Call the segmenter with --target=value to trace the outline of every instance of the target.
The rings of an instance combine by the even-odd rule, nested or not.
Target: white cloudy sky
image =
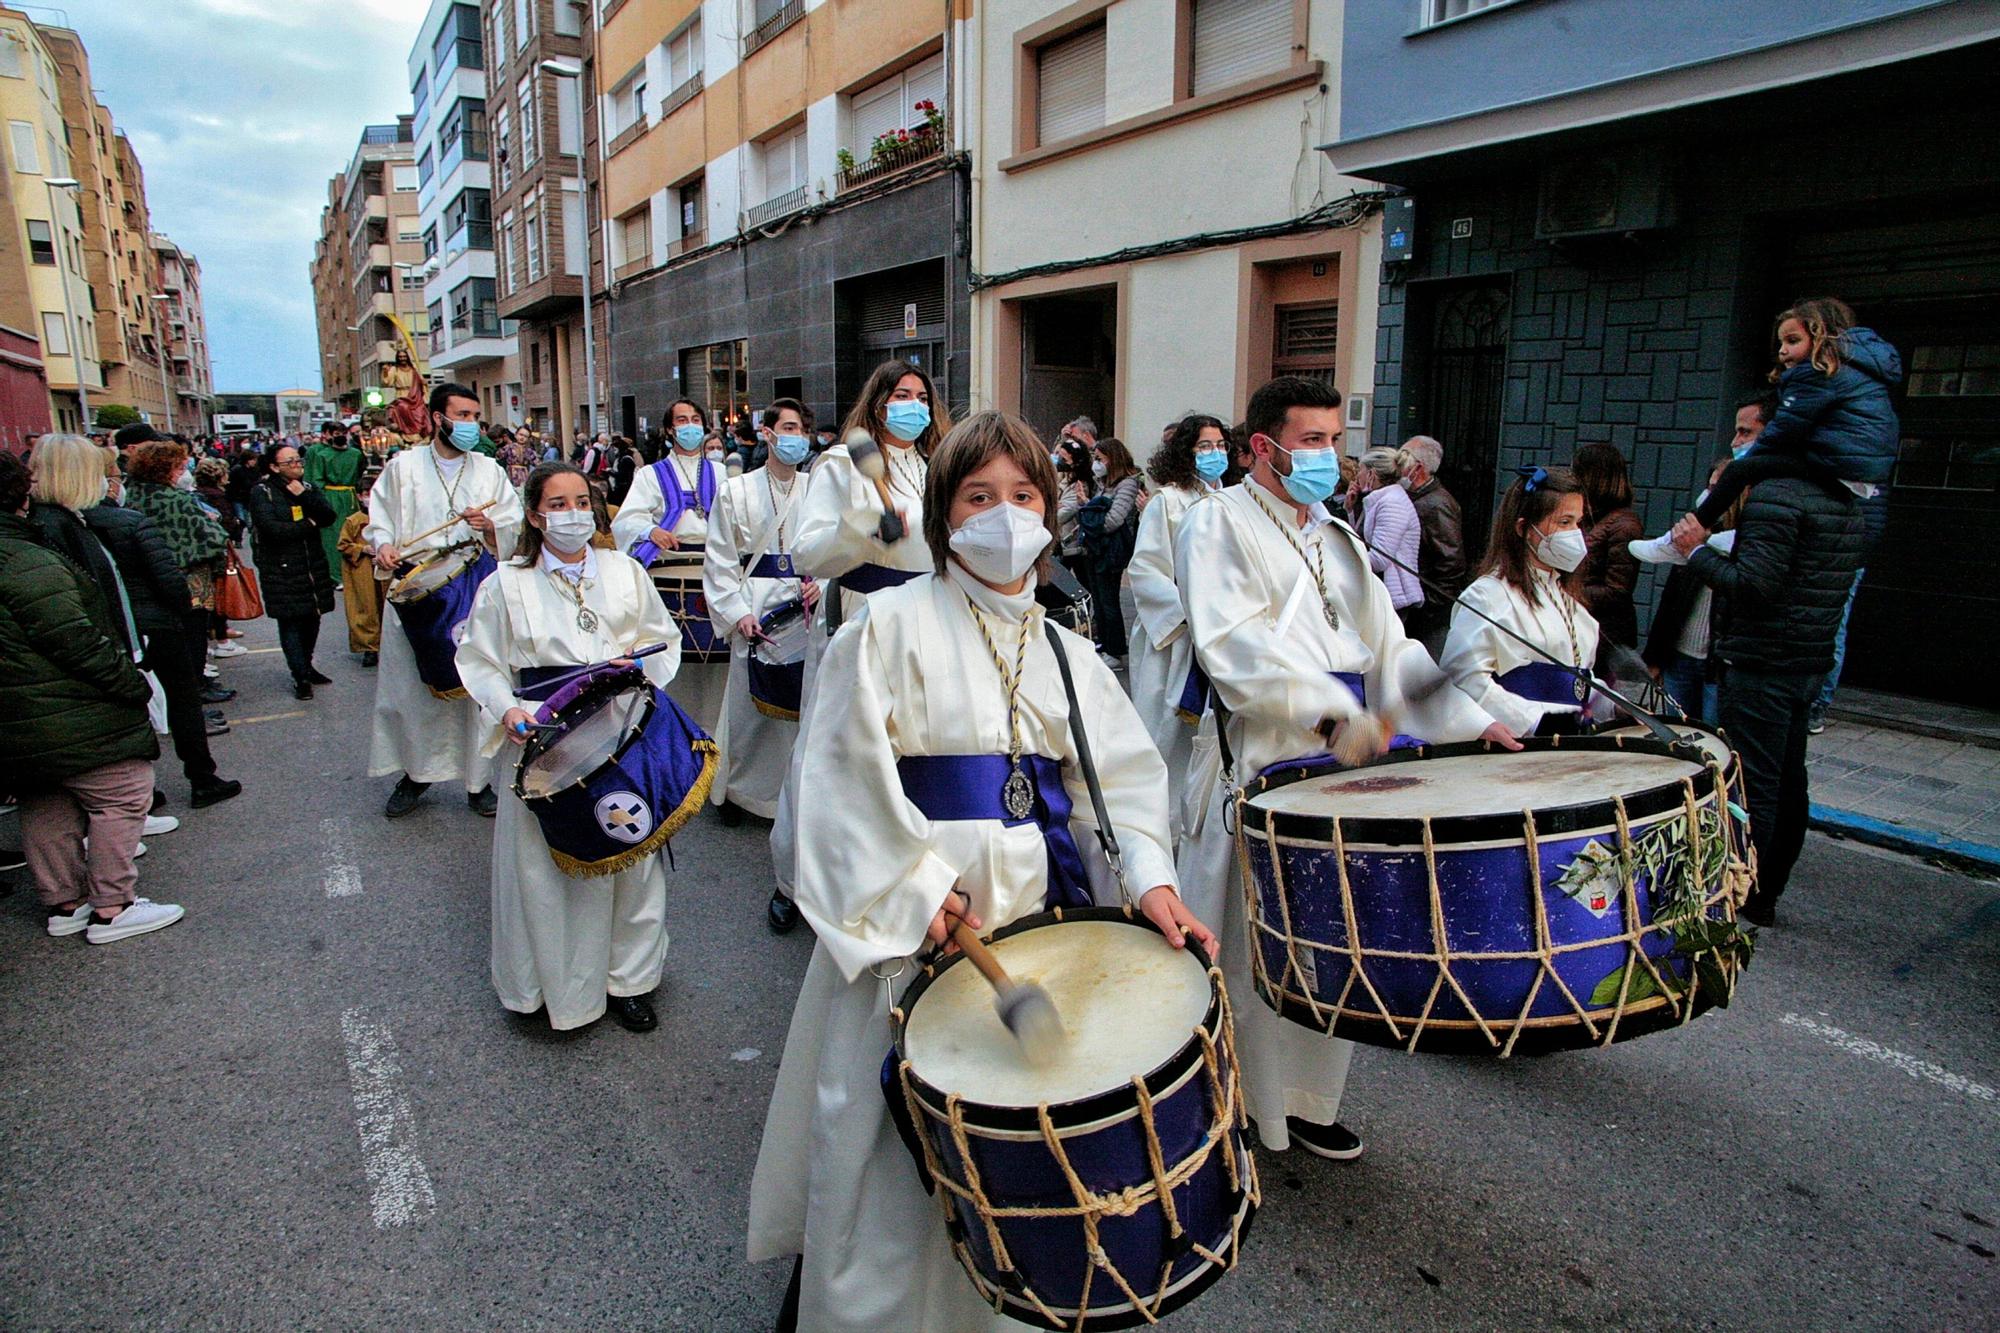
[[[218,388],[226,392],[320,385],[308,271],[329,176],[345,167],[365,123],[386,123],[409,110],[407,58],[427,0],[63,0],[61,10],[32,4],[26,11],[41,22],[66,22],[81,35],[90,55],[95,86],[142,159],[154,227],[196,253],[202,264],[209,334]]]

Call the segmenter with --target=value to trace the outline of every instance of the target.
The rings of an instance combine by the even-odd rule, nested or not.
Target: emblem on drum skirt
[[[632,791],[621,791],[597,800],[594,812],[599,826],[605,834],[615,840],[629,845],[643,842],[651,832],[654,824],[652,813],[646,802]]]

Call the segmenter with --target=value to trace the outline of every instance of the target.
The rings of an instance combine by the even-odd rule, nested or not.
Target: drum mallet
[[[996,1015],[1019,1044],[1029,1064],[1045,1065],[1053,1061],[1066,1043],[1066,1034],[1059,1014],[1047,992],[1039,984],[1014,982],[992,951],[962,919],[955,917],[950,939],[996,990]]]
[[[1379,747],[1392,739],[1401,721],[1401,713],[1431,698],[1454,683],[1451,677],[1441,672],[1406,695],[1402,710],[1386,709],[1379,713],[1364,712],[1345,720],[1346,726],[1339,725],[1342,720],[1330,717],[1322,720],[1319,729],[1335,759],[1345,768],[1361,767],[1379,757]],[[1378,734],[1370,735],[1369,727],[1379,729]]]
[[[865,428],[857,427],[849,431],[843,442],[858,472],[873,483],[884,509],[884,515],[877,532],[885,545],[899,540],[906,534],[906,527],[894,504],[887,480],[887,464],[880,445]]]

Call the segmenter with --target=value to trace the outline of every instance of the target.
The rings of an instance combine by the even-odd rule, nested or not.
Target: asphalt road
[[[346,654],[338,615],[328,619],[319,663],[338,683],[296,704],[266,622],[251,628],[256,653],[223,664],[236,729],[215,748],[245,796],[190,815],[176,765],[159,766],[183,829],[153,840],[140,891],[190,909],[182,925],[110,947],[47,938],[26,889],[0,901],[0,1328],[768,1328],[787,1273],[743,1259],[747,1183],[809,937],[774,939],[764,928],[765,830],[702,820],[675,842],[670,958],[658,1032],[638,1037],[609,1024],[566,1036],[501,1011],[487,981],[489,824],[439,788],[419,813],[392,826],[379,815],[388,782],[363,777],[373,677]],[[1240,1268],[1168,1325],[1229,1329],[1994,1327],[2000,1292],[2000,886],[1818,837],[1731,1010],[1608,1051],[1504,1062],[1361,1052],[1345,1116],[1370,1142],[1358,1164],[1264,1155],[1266,1202]]]

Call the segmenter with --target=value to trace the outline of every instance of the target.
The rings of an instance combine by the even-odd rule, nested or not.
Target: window
[[[10,30],[0,34],[0,76],[15,78],[25,78],[25,69],[23,59],[23,43],[16,33]]]
[[[419,168],[415,166],[397,165],[391,171],[393,190],[398,193],[415,192],[419,189]],[[426,161],[429,157],[429,150],[426,149]]]
[[[1104,25],[1098,24],[1036,49],[1038,84],[1036,115],[1038,145],[1046,145],[1102,127],[1105,123],[1106,38]]]
[[[682,350],[680,357],[682,393],[705,408],[719,424],[729,424],[749,409],[748,386],[747,340],[736,340]]]
[[[542,347],[540,341],[530,341],[530,383],[540,385],[542,378]]]
[[[643,65],[612,91],[609,100],[607,123],[607,131],[614,138],[633,126],[644,122],[647,116],[646,105],[647,82]]]
[[[1424,26],[1430,26],[1466,16],[1487,9],[1500,7],[1513,2],[1513,0],[1424,0],[1423,21]]]
[[[526,281],[533,283],[543,277],[542,260],[540,201],[537,197],[526,201],[523,213]]]
[[[764,166],[765,200],[774,200],[802,189],[807,181],[806,152],[807,145],[805,130],[801,128],[766,142],[762,154]]]
[[[488,154],[486,128],[486,104],[481,98],[461,98],[454,102],[442,121],[439,132],[439,149],[448,170],[455,153],[470,161],[486,160]]]
[[[918,102],[942,103],[944,94],[942,56],[936,56],[852,95],[850,102],[850,128],[847,147],[857,160],[866,160],[877,137],[900,130],[913,129],[926,123],[925,115],[914,110]]]
[[[467,250],[492,250],[490,193],[484,189],[467,188],[452,199],[445,209],[442,222],[446,238],[445,247],[448,252]]]
[[[60,312],[43,312],[42,319],[45,354],[53,356],[65,356],[69,354],[70,346],[66,321]]]
[[[426,260],[433,258],[437,255],[439,247],[439,236],[437,224],[432,224],[424,229],[422,236],[423,255]]]
[[[701,27],[698,14],[689,23],[665,42],[665,63],[667,82],[670,89],[677,92],[702,71]]]
[[[50,224],[39,219],[29,219],[26,223],[30,254],[32,262],[39,265],[55,265],[56,259]]]
[[[494,156],[497,163],[499,188],[504,190],[510,183],[513,174],[509,158],[511,117],[509,105],[504,96],[494,110],[492,126]]]
[[[474,277],[461,284],[450,293],[454,342],[469,338],[496,337],[500,335],[500,323],[497,313],[493,281],[486,278]]]
[[[40,174],[41,168],[39,159],[34,124],[23,121],[10,121],[9,125],[16,171],[29,174]]]
[[[555,0],[554,13],[554,22],[555,32],[560,35],[577,36],[581,34],[581,24],[578,0]]]
[[[532,72],[520,80],[517,90],[520,121],[521,167],[525,169],[536,161],[538,153],[537,141],[538,111],[536,103],[537,83]]]
[[[425,285],[425,277],[420,271],[400,270],[400,286],[404,292],[421,291]]]
[[[427,308],[430,351],[435,354],[444,350],[448,345],[445,325],[442,317],[443,302],[431,302]]]
[[[524,49],[535,28],[536,10],[534,0],[513,0],[513,7],[516,47],[517,51]]]
[[[570,276],[583,276],[585,271],[585,250],[589,232],[585,221],[582,197],[574,181],[565,181],[562,202],[564,265],[563,271]]]
[[[501,248],[497,270],[503,291],[512,288],[514,281],[514,269],[516,258],[515,214],[510,210],[502,216],[500,227],[500,240]]]
[[[651,208],[647,206],[638,209],[619,220],[620,247],[623,258],[622,268],[640,264],[650,264],[652,248],[651,239]]]
[[[421,232],[413,225],[399,225],[397,237],[398,242],[417,243],[421,241]]]
[[[492,10],[492,39],[491,43],[495,83],[508,53],[507,32],[507,13],[505,5],[495,5]]]
[[[1272,376],[1297,375],[1334,384],[1337,367],[1338,306],[1335,302],[1308,305],[1279,307],[1276,314]]]
[[[580,154],[580,129],[577,113],[577,90],[565,79],[558,84],[557,97],[558,142],[554,151],[563,155],[576,156]],[[583,96],[590,96],[586,88]]]
[[[705,219],[703,193],[703,176],[697,175],[677,188],[680,219],[680,236],[684,239],[701,235],[705,230]]]
[[[478,6],[467,4],[455,4],[448,13],[440,27],[433,52],[440,81],[454,68],[483,69],[485,61],[481,40]]]
[[[420,114],[426,103],[429,95],[428,74],[427,66],[419,69],[412,87],[412,100],[415,111]]]
[[[1191,94],[1198,96],[1288,68],[1293,64],[1294,0],[1194,0],[1191,14],[1192,40]]]
[[[50,165],[50,174],[58,178],[67,177],[72,173],[66,141],[66,132],[62,135],[45,127],[45,141],[47,149],[47,160]]]

